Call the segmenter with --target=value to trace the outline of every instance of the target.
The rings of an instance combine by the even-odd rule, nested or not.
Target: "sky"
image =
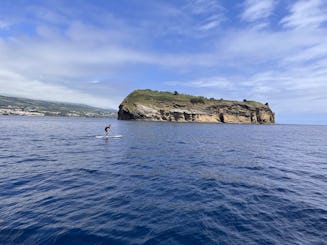
[[[269,102],[270,107],[276,114],[276,123],[327,124],[327,0],[142,0],[48,0],[0,0],[0,94],[27,98],[79,103],[105,108],[117,109],[122,100],[135,89],[150,89],[164,91],[176,91],[189,94],[233,100],[256,100],[264,103]]]

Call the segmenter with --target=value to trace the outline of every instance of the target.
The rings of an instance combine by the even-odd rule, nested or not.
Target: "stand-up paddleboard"
[[[113,136],[109,136],[109,138],[122,138],[124,136],[120,135],[111,135]]]
[[[111,135],[107,136],[96,136],[96,138],[101,139],[117,138],[121,138],[124,136],[120,135]]]

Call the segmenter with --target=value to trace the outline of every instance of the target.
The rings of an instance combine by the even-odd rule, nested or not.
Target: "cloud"
[[[167,85],[174,86],[178,85],[181,86],[185,87],[202,88],[214,88],[229,89],[233,88],[233,83],[224,77],[220,77],[216,76],[217,77],[205,77],[198,79],[186,81],[176,81],[166,82]]]
[[[246,0],[243,6],[244,6],[244,10],[242,14],[241,13],[241,18],[243,21],[252,22],[262,19],[268,18],[272,13],[276,4],[276,0]]]
[[[31,80],[27,78],[20,74],[8,71],[0,70],[0,93],[4,95],[9,95],[27,98],[45,100],[55,101],[59,102],[82,103],[97,107],[115,108],[116,104],[114,101],[96,96],[76,90],[60,85],[51,84],[37,80]]]
[[[314,72],[310,69],[294,68],[286,71],[270,71],[265,73],[257,74],[248,78],[248,82],[249,94],[257,98],[270,98],[271,103],[278,112],[308,113],[327,113],[326,98],[327,85],[325,82],[327,77],[326,74],[320,75]],[[261,90],[263,88],[267,88],[267,91]]]
[[[312,45],[303,49],[302,52],[296,53],[294,55],[287,57],[285,57],[283,61],[285,64],[296,63],[301,64],[309,62],[317,62],[317,60],[327,58],[327,43],[325,42],[320,42],[322,43],[314,44]]]
[[[187,9],[188,9],[194,14],[200,15],[201,14],[207,14],[208,12],[212,12],[221,11],[222,7],[217,0],[189,0],[187,4]]]
[[[283,18],[280,22],[284,27],[291,28],[316,28],[320,26],[327,21],[327,3],[323,0],[313,0],[309,1],[305,0],[298,1],[290,7],[290,15]]]
[[[34,20],[32,22],[35,26],[35,35],[29,36],[23,33],[7,38],[0,37],[0,65],[1,69],[0,80],[0,93],[16,96],[57,101],[85,103],[95,106],[116,108],[118,104],[126,94],[120,87],[125,85],[105,87],[105,84],[110,84],[107,78],[115,74],[120,74],[120,71],[129,67],[147,65],[152,67],[157,66],[169,68],[194,66],[192,65],[207,66],[212,65],[213,55],[160,53],[134,46],[134,31],[128,27],[118,30],[116,26],[104,27],[76,20],[65,24],[64,28],[57,26],[56,18],[59,14],[51,14],[49,9],[47,14],[41,18],[46,18],[46,22]],[[83,81],[94,81],[89,83],[90,89],[83,85]],[[100,89],[98,77],[104,78]],[[130,80],[125,79],[126,88]],[[122,78],[113,80],[125,80]]]
[[[93,80],[89,82],[92,84],[98,84],[102,82],[98,80],[97,80]]]
[[[184,7],[185,11],[190,13],[191,14],[191,18],[194,18],[195,26],[197,30],[206,31],[208,31],[217,27],[219,27],[222,22],[226,20],[225,14],[225,10],[219,2],[215,0],[189,0],[185,6]]]
[[[245,98],[264,102],[268,101],[277,115],[285,115],[288,111],[304,117],[315,114],[327,114],[327,38],[327,30],[321,26],[306,26],[300,29],[296,28],[291,28],[276,30],[251,28],[233,29],[226,31],[224,36],[217,43],[215,52],[217,59],[211,61],[216,63],[214,72],[210,71],[211,75],[215,73],[220,75],[200,76],[181,80],[176,84],[170,82],[166,85],[174,86],[178,85],[191,92],[196,93],[200,91],[205,97],[226,98],[241,100]],[[193,86],[194,90],[190,90]]]
[[[322,28],[316,29],[292,29],[272,31],[265,29],[248,29],[234,30],[226,33],[223,39],[217,43],[220,60],[223,60],[225,65],[234,68],[241,67],[242,72],[248,72],[255,71],[259,72],[268,68],[273,68],[276,70],[280,70],[292,68],[295,66],[303,66],[305,69],[309,64],[307,62],[314,64],[320,59],[326,57],[327,39],[326,40],[327,30]]]
[[[215,28],[219,26],[221,21],[219,20],[214,20],[210,21],[207,21],[209,22],[205,23],[198,27],[199,30],[207,31],[211,29]]]
[[[251,100],[256,100],[263,103],[268,102],[277,114],[289,112],[296,113],[327,113],[327,99],[326,95],[327,91],[327,69],[323,72],[316,70],[311,67],[304,69],[301,67],[292,67],[294,68],[283,70],[267,69],[264,71],[246,75],[225,74],[220,77],[203,77],[193,80],[193,79],[176,82],[167,82],[166,84],[173,87],[180,86],[187,90],[187,88],[194,88],[193,94],[199,93],[200,89],[202,95],[209,97],[221,98],[221,97],[233,100],[241,100],[245,98]],[[327,66],[327,58],[323,63]]]

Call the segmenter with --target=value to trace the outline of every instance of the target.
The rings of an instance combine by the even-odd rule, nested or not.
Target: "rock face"
[[[244,100],[243,102],[233,101],[209,99],[203,97],[199,97],[182,94],[166,92],[162,92],[147,90],[136,90],[126,97],[119,107],[118,118],[120,120],[138,120],[161,121],[192,122],[236,123],[257,124],[271,124],[275,123],[274,113],[272,112],[267,103],[265,104],[253,101],[248,101]]]

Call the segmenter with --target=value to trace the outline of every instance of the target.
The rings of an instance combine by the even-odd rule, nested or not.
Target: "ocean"
[[[327,126],[287,125],[246,125],[124,121],[101,119],[40,117],[21,117],[1,116],[0,121],[0,244],[327,244]],[[103,135],[106,123],[112,123],[112,135],[123,135],[123,138],[97,139],[96,135]]]

